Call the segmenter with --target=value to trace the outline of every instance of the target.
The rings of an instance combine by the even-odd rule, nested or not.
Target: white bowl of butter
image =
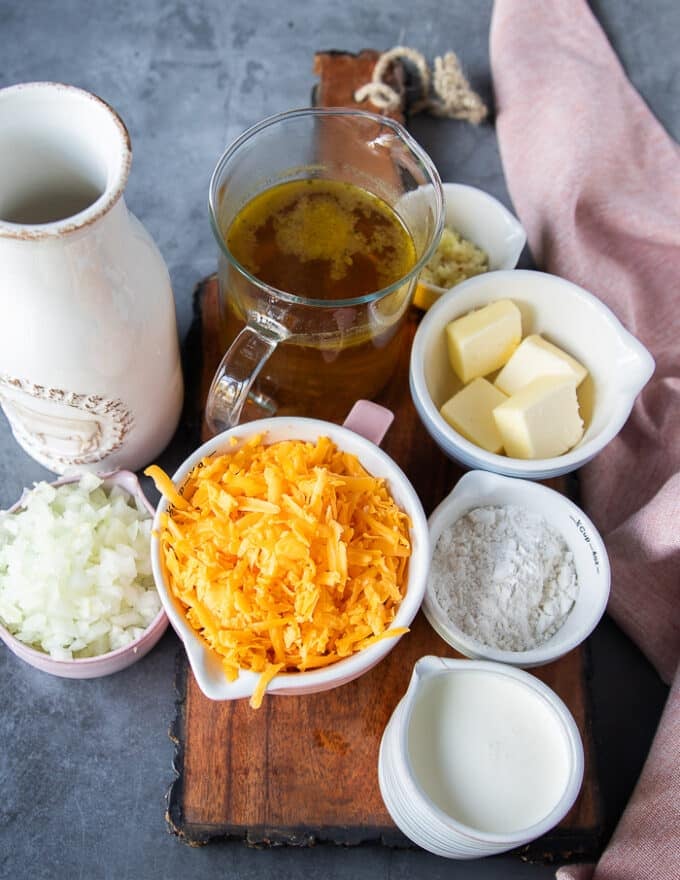
[[[414,339],[410,364],[410,390],[422,423],[444,452],[466,466],[529,479],[544,479],[571,472],[589,461],[618,434],[630,414],[634,401],[653,373],[655,361],[642,344],[625,329],[613,312],[587,290],[557,276],[530,270],[493,271],[464,281],[440,298],[423,318]],[[494,313],[487,328],[462,326],[461,350],[484,356],[495,346],[502,348],[507,316],[500,303],[508,302],[521,317],[521,340],[515,336],[505,358],[481,367],[492,371],[480,376],[465,364],[455,372],[450,358],[447,325],[483,308]],[[503,421],[504,441],[513,454],[487,440],[484,428],[476,426],[478,414],[487,409],[487,428],[493,410],[503,402],[503,410],[494,417],[494,426]],[[584,369],[573,379],[578,405],[577,417],[569,411],[571,393],[557,375],[561,370],[570,371],[565,360],[546,354],[544,344]],[[473,424],[467,434],[455,429],[445,415],[451,402],[463,389],[462,408]],[[501,397],[497,384],[511,356],[517,353],[511,369],[511,385]],[[561,364],[554,375],[539,376],[545,361]],[[537,388],[515,387],[519,377],[531,378]],[[540,455],[545,448],[566,449],[558,454]],[[481,342],[475,352],[476,338]]]

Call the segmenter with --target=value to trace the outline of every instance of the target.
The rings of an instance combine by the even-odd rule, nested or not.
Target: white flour
[[[469,636],[490,647],[518,651],[531,649],[545,642],[562,626],[574,603],[578,590],[578,583],[572,555],[562,537],[543,517],[519,506],[480,507],[470,511],[442,532],[434,550],[431,572],[434,593],[441,608],[453,623]]]

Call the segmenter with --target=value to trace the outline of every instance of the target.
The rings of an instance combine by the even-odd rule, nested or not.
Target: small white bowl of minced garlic
[[[454,183],[444,183],[445,216],[442,234],[438,247],[420,275],[414,297],[414,304],[421,309],[427,309],[445,292],[468,278],[489,271],[515,268],[526,242],[526,233],[516,217],[498,200],[485,191],[472,186]]]

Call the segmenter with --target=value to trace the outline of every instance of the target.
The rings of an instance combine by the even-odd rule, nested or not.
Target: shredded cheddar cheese
[[[221,657],[226,677],[234,681],[240,669],[256,671],[260,676],[250,704],[259,708],[270,680],[279,672],[304,671],[326,666],[352,654],[385,637],[401,636],[407,629],[390,627],[404,594],[410,548],[408,516],[397,507],[383,479],[370,476],[355,456],[342,451],[326,436],[311,442],[288,440],[265,445],[263,435],[255,435],[236,449],[201,460],[178,491],[164,472],[154,465],[145,471],[169,501],[168,511],[161,517],[159,535],[161,555],[170,589],[183,605],[189,623]]]

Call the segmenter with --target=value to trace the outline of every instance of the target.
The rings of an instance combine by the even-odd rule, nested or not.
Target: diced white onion
[[[19,640],[58,659],[69,659],[100,655],[124,646],[137,638],[157,615],[161,604],[151,575],[150,554],[151,519],[147,510],[123,489],[116,486],[106,489],[96,475],[84,474],[79,481],[56,487],[45,482],[37,483],[22,501],[22,507],[14,513],[0,512],[0,621]]]

